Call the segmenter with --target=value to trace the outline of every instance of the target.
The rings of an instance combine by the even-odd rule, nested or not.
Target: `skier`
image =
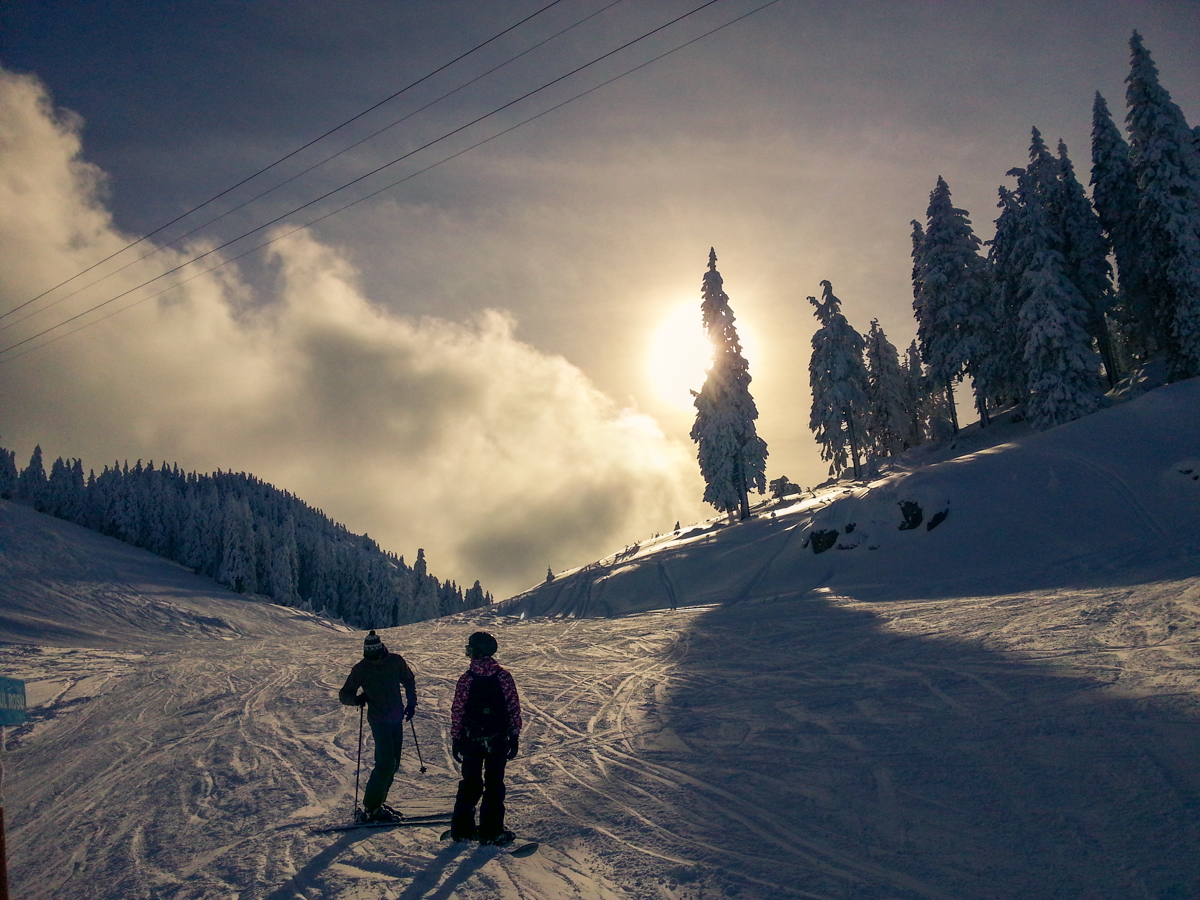
[[[514,834],[504,828],[505,764],[517,755],[522,722],[519,696],[512,676],[493,659],[498,646],[494,637],[486,632],[475,632],[468,640],[465,653],[471,660],[470,667],[457,682],[451,717],[452,753],[462,770],[449,835],[456,841],[477,839],[484,844],[507,844],[514,840]],[[479,826],[475,827],[475,805],[480,802]]]
[[[372,629],[364,640],[363,659],[355,664],[339,694],[340,703],[349,706],[367,706],[367,717],[375,745],[375,764],[364,791],[361,821],[368,822],[400,821],[402,816],[385,803],[401,758],[404,722],[412,720],[416,707],[415,677],[400,654],[390,652]],[[401,686],[405,695],[401,699]]]

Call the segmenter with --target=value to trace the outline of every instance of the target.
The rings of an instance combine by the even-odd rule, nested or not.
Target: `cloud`
[[[49,458],[78,456],[96,470],[116,459],[163,459],[187,470],[245,470],[291,492],[410,560],[422,546],[435,573],[469,584],[477,578],[500,597],[540,580],[548,564],[557,570],[587,562],[634,540],[704,514],[692,448],[666,439],[653,419],[613,403],[573,364],[516,339],[514,318],[502,310],[486,310],[460,322],[399,315],[391,298],[367,298],[347,257],[305,231],[281,237],[266,253],[268,276],[252,284],[232,265],[201,276],[153,299],[136,302],[191,272],[187,269],[79,319],[70,329],[136,303],[134,307],[27,355],[16,355],[44,339],[0,355],[0,435],[21,461],[38,441]],[[0,71],[0,314],[128,243],[105,210],[103,174],[80,159],[80,121],[55,110],[37,80]],[[23,317],[131,258],[128,254],[0,321],[3,348],[184,262],[190,253],[168,249],[22,322]]]

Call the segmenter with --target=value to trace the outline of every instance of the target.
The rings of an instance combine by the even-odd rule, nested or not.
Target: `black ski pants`
[[[456,839],[468,839],[476,837],[482,841],[490,840],[500,835],[504,828],[506,786],[503,782],[507,760],[504,749],[497,753],[464,753],[461,770],[462,778],[459,785],[451,823],[451,834]],[[477,834],[475,830],[475,806],[479,804],[479,824]]]
[[[400,765],[404,735],[403,727],[404,719],[397,722],[371,723],[370,727],[374,741],[375,751],[374,767],[364,790],[363,805],[367,811],[373,811],[379,808],[387,799],[395,777]]]

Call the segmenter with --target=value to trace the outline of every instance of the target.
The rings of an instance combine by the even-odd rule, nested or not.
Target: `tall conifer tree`
[[[914,247],[914,311],[918,320],[918,335],[922,356],[934,381],[947,391],[956,431],[957,421],[952,398],[952,383],[968,374],[979,377],[982,373],[980,362],[986,354],[986,342],[992,328],[986,263],[979,254],[981,240],[975,236],[965,210],[954,208],[948,184],[939,176],[927,210],[927,221],[919,248]],[[981,383],[976,388],[981,412],[986,416],[986,391]],[[914,245],[918,236],[914,229]]]
[[[867,426],[869,441],[872,453],[877,458],[889,457],[905,450],[910,418],[903,375],[897,349],[887,338],[877,319],[873,319],[865,341],[865,353],[868,377],[867,393],[868,397]]]
[[[1096,342],[1110,387],[1115,387],[1118,379],[1118,369],[1107,320],[1113,301],[1110,265],[1108,259],[1110,244],[1106,238],[1100,221],[1082,186],[1077,179],[1064,142],[1060,140],[1058,146],[1059,175],[1057,212],[1063,239],[1063,252],[1067,265],[1067,275],[1085,299],[1089,333]]]
[[[15,452],[0,448],[0,498],[10,499],[15,492],[18,479],[18,474],[15,462]]]
[[[909,416],[907,420],[904,435],[904,447],[913,447],[924,443],[928,435],[929,403],[927,380],[925,378],[918,345],[914,338],[907,351],[906,358],[901,364],[906,408]]]
[[[223,512],[222,555],[217,580],[240,593],[254,593],[257,587],[255,568],[255,539],[252,514],[246,500],[231,496],[226,499]]]
[[[1090,348],[1091,338],[1087,330],[1087,302],[1068,274],[1068,263],[1060,248],[1064,242],[1049,205],[1056,195],[1057,168],[1048,166],[1038,131],[1034,129],[1031,164],[1019,178],[1020,210],[1013,254],[1019,262],[1020,279],[1016,289],[1020,324],[1024,339],[1023,358],[1027,374],[1027,414],[1037,428],[1045,428],[1081,417],[1094,410],[1099,396],[1096,387],[1096,357]]]
[[[1193,132],[1165,88],[1159,83],[1157,69],[1136,30],[1131,39],[1131,70],[1127,80],[1128,127],[1133,171],[1140,194],[1138,229],[1143,238],[1142,249],[1148,259],[1149,294],[1154,300],[1157,336],[1165,353],[1171,379],[1180,379],[1200,375],[1200,159]]]
[[[1001,212],[995,223],[995,233],[989,244],[988,261],[991,277],[991,305],[994,322],[992,353],[984,362],[995,398],[1018,403],[1024,400],[1027,388],[1024,364],[1024,336],[1020,326],[1019,314],[1020,306],[1019,291],[1024,265],[1017,252],[1017,242],[1020,231],[1021,204],[1016,192],[1001,185],[998,204]],[[1025,169],[1013,169],[1008,175],[1023,174]]]
[[[831,462],[829,473],[836,477],[852,463],[855,478],[862,478],[861,457],[867,436],[868,376],[863,359],[865,344],[861,335],[850,325],[841,311],[841,301],[833,294],[831,282],[821,281],[823,291],[821,302],[811,295],[808,299],[821,325],[812,337],[812,353],[809,370],[813,399],[809,425],[821,447],[822,458]]]
[[[722,512],[731,513],[736,509],[743,520],[750,515],[748,492],[752,487],[762,494],[766,489],[765,468],[768,454],[766,443],[757,435],[755,422],[759,414],[749,388],[751,377],[742,352],[729,299],[723,289],[723,280],[716,268],[715,249],[710,249],[708,269],[703,278],[701,307],[703,326],[713,346],[713,362],[702,388],[693,401],[697,414],[690,436],[698,445],[698,462],[706,485],[704,500]]]
[[[1139,194],[1131,163],[1129,146],[1113,122],[1104,97],[1097,91],[1093,107],[1091,186],[1094,207],[1101,224],[1108,237],[1117,263],[1118,295],[1114,312],[1128,351],[1135,362],[1142,362],[1156,351],[1154,312],[1147,285],[1146,264],[1138,222]]]
[[[1075,205],[1086,200],[1062,152],[1060,159],[1053,158],[1037,128],[1033,128],[1027,168],[1009,170],[1019,180],[1015,192],[1001,188],[1001,212],[990,253],[997,318],[997,365],[1038,428],[1071,420],[1094,410],[1098,395],[1096,379],[1100,362],[1091,348],[1096,308],[1106,303],[1107,264],[1097,258],[1104,246],[1095,222],[1088,223]],[[1094,303],[1084,294],[1090,290]]]
[[[24,504],[41,511],[45,510],[45,496],[48,486],[48,477],[44,467],[42,451],[40,444],[35,446],[28,465],[20,474],[17,487],[17,498]]]

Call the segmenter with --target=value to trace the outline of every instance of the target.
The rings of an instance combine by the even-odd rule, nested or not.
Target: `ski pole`
[[[358,758],[356,770],[356,782],[354,798],[354,818],[358,819],[359,807],[358,800],[359,780],[361,769],[361,758],[363,727],[364,706],[360,706],[360,723],[358,739]]]
[[[414,743],[417,753],[420,766],[419,770],[421,774],[426,774],[426,768],[423,763],[423,761],[419,747],[419,744],[412,719],[410,717],[409,721],[412,732]]]
[[[4,786],[4,777],[3,756],[6,751],[6,731],[4,725],[0,725],[0,900],[9,900],[9,893],[7,867],[7,853],[5,839],[4,808],[3,809],[4,796],[3,792]]]

